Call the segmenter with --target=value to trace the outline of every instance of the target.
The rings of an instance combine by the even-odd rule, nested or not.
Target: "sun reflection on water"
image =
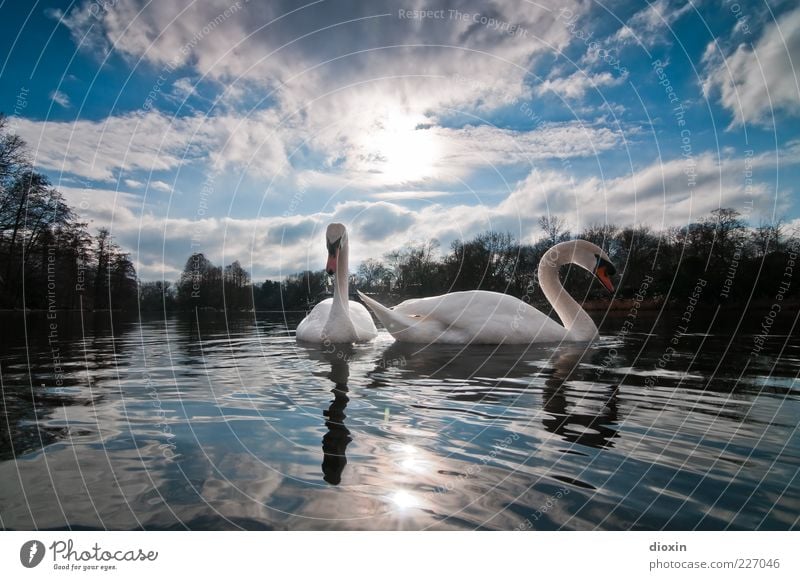
[[[421,504],[418,498],[406,490],[396,490],[389,498],[392,503],[398,508],[402,510],[417,507]]]

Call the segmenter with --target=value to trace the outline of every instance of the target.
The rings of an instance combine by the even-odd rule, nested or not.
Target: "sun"
[[[388,183],[399,183],[419,181],[435,176],[437,165],[441,155],[441,147],[440,140],[435,131],[425,124],[426,120],[424,116],[392,112],[377,119],[366,133],[362,146],[365,153],[366,170],[379,175]]]

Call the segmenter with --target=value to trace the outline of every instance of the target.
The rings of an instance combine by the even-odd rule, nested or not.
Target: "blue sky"
[[[796,194],[800,173],[800,87],[794,64],[800,62],[800,8],[793,2],[522,2],[251,2],[233,0],[147,3],[141,0],[3,3],[3,63],[0,73],[0,109],[29,144],[36,167],[50,176],[93,229],[104,224],[133,256],[142,279],[175,279],[191,251],[203,251],[218,265],[239,259],[259,280],[324,265],[324,224],[337,219],[349,225],[354,263],[414,241],[437,238],[445,250],[452,240],[490,229],[509,231],[524,241],[535,240],[537,216],[551,212],[565,218],[574,230],[594,223],[647,224],[657,229],[687,224],[721,206],[738,208],[754,224],[779,218],[800,227],[800,203]]]

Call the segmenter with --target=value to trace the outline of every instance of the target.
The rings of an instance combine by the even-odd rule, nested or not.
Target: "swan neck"
[[[546,252],[539,263],[538,272],[540,286],[544,295],[559,317],[566,330],[577,339],[591,339],[596,335],[597,331],[596,325],[578,302],[564,288],[559,278],[559,270],[562,265],[573,263],[573,252],[563,248],[563,244],[559,244]]]
[[[346,244],[343,244],[338,253],[333,298],[334,308],[347,312],[349,309],[349,265],[348,248]]]

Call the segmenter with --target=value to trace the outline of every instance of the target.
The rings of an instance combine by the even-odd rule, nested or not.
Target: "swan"
[[[326,232],[328,255],[326,270],[329,275],[335,275],[335,281],[333,297],[322,301],[301,321],[296,330],[296,340],[317,343],[343,343],[364,342],[374,339],[377,335],[377,330],[369,311],[360,303],[349,300],[349,283],[348,260],[349,252],[347,232],[345,226],[339,223],[330,223]]]
[[[591,341],[598,335],[597,327],[587,313],[565,290],[559,280],[559,267],[572,262],[592,273],[610,293],[614,291],[610,277],[616,272],[606,253],[593,243],[583,240],[575,240],[558,243],[545,253],[538,266],[538,280],[544,294],[562,321],[562,325],[522,300],[502,293],[478,290],[451,293],[439,296],[408,300],[391,309],[360,293],[362,299],[397,341],[420,343],[495,344],[515,344],[563,341]]]

